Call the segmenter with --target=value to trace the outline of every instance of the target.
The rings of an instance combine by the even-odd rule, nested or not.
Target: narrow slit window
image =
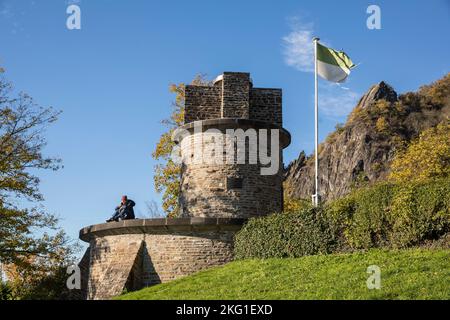
[[[243,178],[237,177],[227,177],[227,190],[231,190],[242,189],[243,187]]]

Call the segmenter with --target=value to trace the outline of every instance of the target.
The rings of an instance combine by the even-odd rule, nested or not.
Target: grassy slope
[[[342,255],[312,256],[295,259],[245,260],[230,263],[225,266],[205,271],[167,283],[154,286],[118,297],[118,299],[255,299],[450,299],[450,250],[436,250],[415,249],[398,251],[372,250],[368,252]],[[368,266],[376,264],[381,268],[382,286],[380,290],[368,290],[365,282],[369,276],[366,272]]]

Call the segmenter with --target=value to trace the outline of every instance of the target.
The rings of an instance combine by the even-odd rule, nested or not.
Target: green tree
[[[159,162],[155,167],[154,182],[155,188],[158,193],[162,193],[162,207],[169,217],[177,217],[179,210],[178,201],[180,186],[181,165],[177,164],[170,158],[175,144],[172,140],[172,134],[176,128],[184,124],[185,83],[171,84],[169,87],[170,92],[175,94],[175,100],[172,104],[172,112],[169,118],[161,122],[167,127],[167,131],[162,134],[151,156]],[[209,85],[212,83],[206,79],[205,75],[198,74],[191,83],[191,85]]]
[[[39,190],[39,178],[35,175],[36,169],[55,170],[60,168],[60,159],[47,157],[42,154],[46,141],[43,135],[47,126],[56,121],[60,112],[37,105],[31,97],[24,93],[14,94],[12,86],[4,77],[0,77],[0,262],[9,267],[14,266],[19,272],[37,272],[48,273],[55,265],[64,262],[74,251],[65,233],[58,226],[58,220],[56,216],[46,212],[41,203],[43,197]]]

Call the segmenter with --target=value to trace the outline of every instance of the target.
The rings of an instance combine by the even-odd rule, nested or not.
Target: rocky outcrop
[[[397,94],[391,86],[383,81],[376,85],[375,85],[362,97],[356,107],[360,107],[364,109],[369,107],[374,101],[381,100],[383,99],[389,102],[396,102],[398,98],[397,99]]]
[[[448,118],[449,110],[449,103],[432,103],[433,97],[424,96],[421,92],[415,93],[409,93],[398,97],[393,88],[383,81],[374,86],[362,97],[350,116],[346,124],[330,135],[319,147],[319,174],[320,193],[323,200],[335,199],[348,193],[353,187],[364,183],[377,181],[386,178],[389,171],[389,166],[397,147],[414,138],[424,129],[434,126]],[[294,198],[310,199],[314,189],[314,156],[307,157],[304,152],[300,152],[298,159],[289,164],[285,172],[285,189],[288,196]],[[448,74],[445,78],[436,83],[436,90],[421,90],[428,92],[438,92],[441,96],[448,93],[450,78]],[[379,101],[384,100],[381,107]]]

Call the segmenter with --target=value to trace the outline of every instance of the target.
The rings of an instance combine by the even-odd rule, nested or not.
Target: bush
[[[293,198],[286,194],[285,193],[283,203],[284,211],[285,213],[300,212],[298,211],[308,210],[313,208],[313,203],[309,200],[303,199]]]
[[[425,240],[436,240],[446,233],[450,231],[450,178],[436,180],[426,183],[420,183],[404,186],[398,189],[394,196],[391,204],[390,217],[390,222],[392,226],[392,232],[390,235],[390,241],[394,247],[405,247],[421,243]]]
[[[450,124],[441,124],[423,131],[417,140],[413,141],[404,152],[398,153],[394,159],[391,166],[392,170],[390,174],[391,179],[398,182],[423,181],[432,178],[446,177],[450,175]]]
[[[328,220],[330,220],[338,234],[336,235],[341,241],[341,247],[349,247],[355,249],[366,249],[374,247],[388,247],[401,248],[416,245],[428,240],[436,240],[450,230],[450,178],[445,178],[417,183],[401,183],[397,184],[383,183],[370,187],[363,188],[355,191],[348,196],[330,203],[323,209]]]
[[[235,259],[254,258],[268,258],[275,257],[279,258],[290,257],[297,257],[316,254],[331,253],[334,249],[335,241],[331,227],[323,217],[322,212],[312,209],[304,209],[295,213],[290,213],[274,214],[266,217],[250,219],[240,232],[235,237]]]
[[[338,236],[341,241],[341,247],[360,248],[382,247],[388,242],[387,235],[389,229],[388,214],[389,203],[392,201],[392,195],[395,188],[392,184],[383,183],[375,186],[360,188],[351,193],[350,195],[332,202],[323,208],[326,216],[334,226],[334,230],[338,231]]]
[[[291,257],[374,248],[402,248],[414,246],[445,238],[450,230],[450,178],[441,178],[425,182],[405,183],[383,183],[355,190],[350,195],[332,202],[318,209],[305,208],[292,213],[275,214],[261,218],[252,218],[235,237],[235,259],[254,258],[276,258]]]
[[[8,300],[12,300],[12,290],[8,283],[4,282],[0,279],[0,301]]]
[[[381,116],[382,117],[378,118],[375,125],[377,132],[382,133],[387,133],[389,128],[389,126],[388,122],[387,122],[385,117]]]

